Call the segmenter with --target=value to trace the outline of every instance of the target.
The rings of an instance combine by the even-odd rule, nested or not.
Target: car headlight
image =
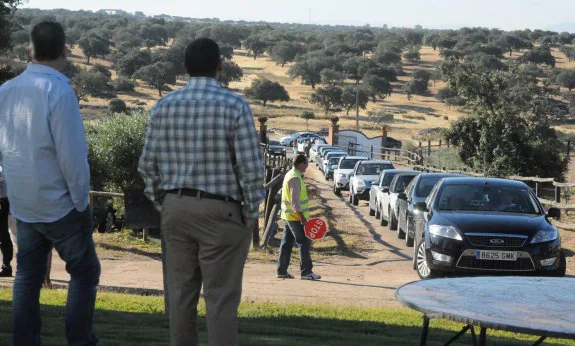
[[[338,176],[338,178],[343,178],[341,179],[346,178],[349,176],[347,174],[343,173],[339,173]]]
[[[552,227],[547,229],[538,231],[536,235],[534,237],[531,242],[532,244],[539,243],[547,242],[556,240],[559,236],[559,234],[556,228]]]
[[[463,239],[462,238],[455,228],[456,227],[450,226],[435,225],[431,225],[430,224],[429,229],[430,234],[441,237],[457,240],[461,241]]]

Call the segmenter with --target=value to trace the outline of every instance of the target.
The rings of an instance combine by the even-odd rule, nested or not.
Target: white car
[[[297,138],[306,138],[304,139],[311,138],[317,138],[320,136],[316,134],[309,132],[296,132],[289,135],[290,136],[283,137],[279,140],[281,144],[281,145],[288,146],[292,145],[293,141]]]
[[[360,200],[369,200],[369,194],[372,184],[376,182],[381,172],[387,169],[394,169],[393,162],[386,160],[363,160],[365,161],[360,161],[356,164],[355,168],[350,177],[349,186],[349,200],[351,204],[358,205]]]
[[[319,155],[319,150],[324,147],[334,147],[329,144],[327,144],[315,143],[310,150],[310,161],[318,162],[317,161],[317,155]]]
[[[381,173],[377,183],[372,185],[369,193],[370,195],[369,203],[370,215],[380,219],[383,226],[387,225],[387,216],[389,201],[389,189],[392,181],[395,176],[401,173],[415,172],[411,170],[389,169],[390,170],[385,170]],[[384,209],[380,208],[381,205],[385,205]],[[387,203],[381,202],[385,199]],[[381,214],[385,214],[384,218]]]
[[[375,207],[381,212],[381,225],[389,225],[390,230],[397,230],[398,218],[397,212],[398,204],[397,202],[399,193],[404,192],[407,186],[415,177],[422,172],[412,171],[410,172],[404,172],[396,174],[390,184],[389,188],[383,188],[379,200],[379,204]]]
[[[340,196],[342,190],[349,190],[349,177],[358,162],[364,160],[368,160],[368,158],[363,156],[346,156],[339,161],[338,166],[334,171],[333,175],[334,179],[334,184],[333,189],[335,196]]]

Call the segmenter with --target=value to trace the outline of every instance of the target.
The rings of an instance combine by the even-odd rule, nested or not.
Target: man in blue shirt
[[[66,268],[71,276],[66,311],[66,335],[69,345],[96,345],[97,339],[92,330],[92,325],[97,286],[99,281],[100,267],[92,237],[92,219],[89,204],[90,177],[87,156],[87,144],[77,98],[67,78],[59,72],[64,67],[67,56],[64,30],[60,24],[52,22],[43,22],[36,25],[31,33],[33,63],[19,76],[0,86],[0,150],[11,214],[17,219],[17,268],[13,294],[13,345],[41,345],[40,333],[41,329],[39,295],[46,270],[47,257],[52,244],[66,264]]]

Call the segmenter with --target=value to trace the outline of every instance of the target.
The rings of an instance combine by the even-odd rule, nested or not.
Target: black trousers
[[[2,255],[2,264],[9,267],[11,262],[13,258],[13,245],[10,237],[8,224],[9,208],[9,203],[7,198],[0,198],[0,251]]]

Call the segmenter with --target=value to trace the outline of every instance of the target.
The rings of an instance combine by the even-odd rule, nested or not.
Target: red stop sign
[[[305,226],[305,234],[309,239],[314,240],[318,240],[323,239],[326,233],[328,232],[326,223],[319,218],[313,218],[309,219]]]

